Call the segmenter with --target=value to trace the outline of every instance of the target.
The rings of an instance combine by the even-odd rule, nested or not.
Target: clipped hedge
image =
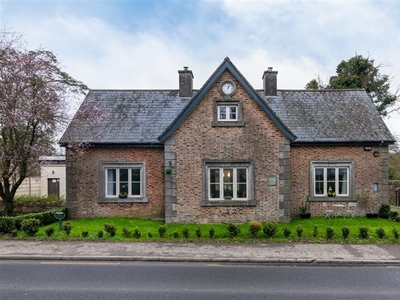
[[[36,219],[40,222],[40,226],[45,226],[53,223],[58,220],[54,216],[55,211],[60,211],[64,212],[67,219],[68,213],[67,207],[62,209],[55,209],[43,212],[16,216],[14,217],[0,217],[0,234],[10,234],[14,230],[22,230],[22,224],[23,220],[30,219]]]

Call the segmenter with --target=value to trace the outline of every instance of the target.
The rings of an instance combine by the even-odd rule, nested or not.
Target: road
[[[291,299],[361,299],[365,300],[388,299],[400,299],[400,267],[351,267],[291,266],[241,265],[194,263],[156,263],[134,262],[20,261],[0,261],[0,299],[39,299],[43,300],[52,299],[94,299],[99,300],[108,299],[188,299],[192,300],[203,299],[272,299],[276,300]]]

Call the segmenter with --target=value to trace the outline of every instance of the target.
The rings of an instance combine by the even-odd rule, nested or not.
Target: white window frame
[[[337,201],[346,200],[352,200],[353,195],[354,191],[354,162],[350,161],[311,161],[310,184],[310,200],[321,200],[321,198],[325,200]],[[340,182],[339,177],[339,169],[347,169],[347,176],[346,189],[339,194],[339,186]],[[323,169],[323,179],[319,182],[323,182],[323,193],[319,194],[316,193],[317,184],[316,183],[316,169]],[[332,186],[327,182],[334,182],[329,180],[328,179],[328,169],[334,169],[335,174],[334,185],[334,189],[331,191],[335,193],[333,197],[331,192],[329,194],[329,186]]]
[[[234,122],[238,121],[238,112],[239,108],[238,105],[218,105],[218,121]],[[221,118],[221,109],[223,108],[226,110],[225,113],[226,118]],[[232,116],[232,112],[233,108],[235,112],[234,113],[235,117],[234,118],[230,117]]]
[[[208,177],[207,175],[208,183],[207,181],[208,189],[208,200],[212,201],[231,200],[246,201],[248,200],[249,174],[249,170],[247,166],[240,167],[212,167],[208,168]],[[215,184],[219,185],[220,197],[214,199],[211,194],[211,184]],[[238,184],[246,184],[246,197],[238,197]],[[211,174],[212,170],[219,170],[219,183],[211,183]],[[246,170],[246,182],[238,182],[238,170]],[[224,191],[227,185],[232,185],[232,195],[230,199],[229,196],[224,196]],[[232,182],[230,183],[224,182],[224,176],[232,177]],[[229,171],[227,175],[225,173],[225,171]],[[232,170],[232,174],[230,174],[230,170]]]
[[[123,162],[119,163],[102,163],[101,177],[101,181],[104,183],[104,187],[101,191],[100,196],[100,201],[104,201],[133,202],[147,202],[146,193],[146,168],[145,163],[137,162]],[[120,198],[120,181],[119,172],[123,169],[128,169],[128,194],[126,198]],[[140,169],[140,195],[132,195],[132,169]],[[116,177],[115,180],[115,193],[111,193],[108,189],[109,189],[108,182],[108,170],[115,170]]]

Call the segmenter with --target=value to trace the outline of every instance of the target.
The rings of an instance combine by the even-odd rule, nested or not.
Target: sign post
[[[59,224],[59,229],[62,230],[62,221],[65,217],[65,213],[61,211],[58,211],[54,213],[54,216],[57,220],[58,218]]]

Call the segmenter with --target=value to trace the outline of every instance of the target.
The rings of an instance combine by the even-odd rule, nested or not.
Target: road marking
[[[39,264],[48,265],[120,265],[120,262],[97,262],[79,261],[44,261]]]

